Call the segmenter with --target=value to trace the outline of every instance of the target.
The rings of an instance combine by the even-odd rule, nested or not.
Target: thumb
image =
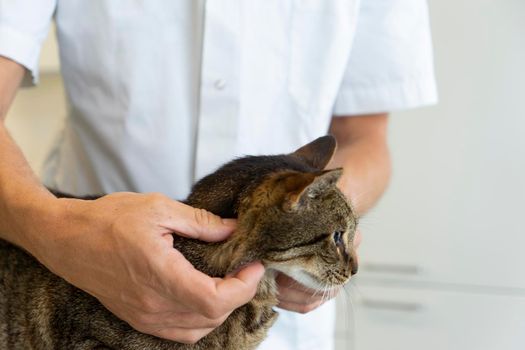
[[[195,208],[180,202],[174,201],[172,211],[174,215],[171,218],[169,228],[175,231],[178,235],[210,242],[220,241],[226,239],[236,228],[236,219],[223,219],[204,209]]]
[[[236,308],[246,303],[252,299],[256,293],[257,287],[265,272],[264,266],[259,262],[254,262],[242,268],[233,275],[227,276],[223,279],[215,278],[216,285],[218,294],[227,298],[228,307],[232,309]]]

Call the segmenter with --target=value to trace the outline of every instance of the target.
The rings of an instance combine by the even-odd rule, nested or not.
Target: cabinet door
[[[368,350],[444,350],[525,350],[525,296],[492,295],[444,291],[422,290],[414,290],[399,288],[358,286],[359,292],[352,292],[354,309],[352,325],[348,329],[349,337],[346,345],[340,345],[339,349]]]

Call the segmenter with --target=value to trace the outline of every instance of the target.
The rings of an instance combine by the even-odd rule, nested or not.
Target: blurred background
[[[394,168],[390,188],[379,204],[362,222],[364,241],[360,250],[361,270],[340,300],[337,340],[338,349],[441,350],[525,350],[525,0],[431,0],[430,4],[440,102],[438,106],[406,112],[392,113],[390,137]],[[39,86],[19,93],[7,119],[9,129],[38,173],[47,152],[63,123],[66,109],[54,33],[51,31],[41,58],[41,82]]]

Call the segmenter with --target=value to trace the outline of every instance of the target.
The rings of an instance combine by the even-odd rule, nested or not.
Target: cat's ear
[[[306,163],[314,168],[321,170],[325,168],[332,158],[335,152],[336,148],[336,142],[335,138],[331,135],[325,135],[327,136],[320,137],[296,150],[296,151],[291,154],[300,158],[306,162]]]
[[[310,173],[302,173],[295,175],[295,179],[292,179],[294,185],[292,190],[288,193],[285,201],[283,204],[283,208],[288,211],[292,211],[297,209],[306,204],[309,200],[317,198],[320,195],[325,191],[335,186],[338,180],[341,176],[343,172],[343,168],[338,168],[336,169],[322,171],[314,174]]]

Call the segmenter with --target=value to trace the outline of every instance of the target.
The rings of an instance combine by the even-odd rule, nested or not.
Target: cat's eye
[[[343,237],[344,232],[342,231],[335,231],[333,234],[333,238],[335,243],[338,244],[338,245],[343,243],[342,239]]]

